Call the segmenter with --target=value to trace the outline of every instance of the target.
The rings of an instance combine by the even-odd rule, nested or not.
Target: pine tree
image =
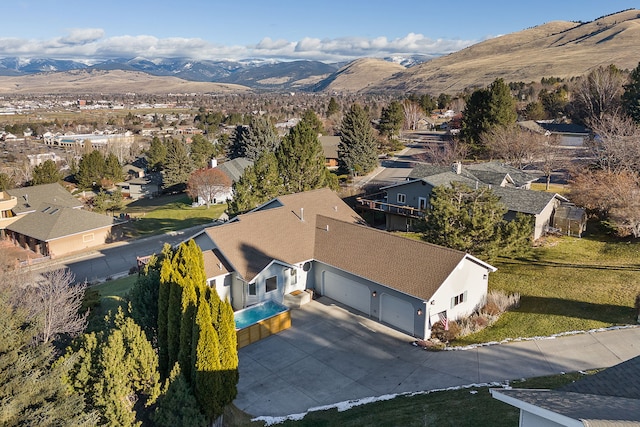
[[[331,97],[327,107],[326,116],[330,117],[340,111],[340,107],[334,97]]]
[[[242,155],[253,161],[257,160],[263,153],[270,153],[275,152],[280,143],[280,139],[275,128],[267,116],[255,116],[250,119],[248,129],[239,134]]]
[[[625,112],[632,118],[635,123],[640,125],[640,62],[637,67],[631,72],[629,82],[628,84],[624,85],[624,92],[622,96],[622,102]]]
[[[530,247],[532,229],[528,217],[523,216],[517,217],[514,224],[509,224],[503,219],[507,209],[491,189],[485,187],[474,190],[465,185],[453,182],[450,187],[444,186],[435,187],[432,193],[431,208],[426,212],[424,239],[432,243],[455,249],[491,259],[498,255],[508,255],[514,253],[522,253]]]
[[[139,401],[147,407],[158,397],[160,391],[157,355],[141,328],[120,308],[113,318],[107,318],[108,329],[98,334],[88,334],[76,340],[59,363],[66,365],[71,365],[66,379],[69,386],[84,397],[88,405],[97,409],[102,419],[102,424],[114,426],[140,426],[139,416],[134,409],[134,402]]]
[[[273,153],[265,153],[257,159],[254,164],[246,169],[240,179],[233,184],[233,191],[234,195],[232,199],[229,203],[229,214],[234,215],[248,211],[273,198],[284,193],[284,186],[278,170],[278,166],[276,158]]]
[[[193,165],[189,156],[186,146],[183,142],[173,138],[171,138],[167,144],[167,150],[166,159],[164,165],[164,184],[166,187],[179,186],[185,185],[193,169]]]
[[[54,161],[50,160],[47,160],[41,164],[34,167],[32,174],[32,185],[39,185],[43,184],[56,183],[62,179],[62,175]]]
[[[345,114],[341,128],[340,142],[338,148],[339,163],[341,168],[344,172],[355,172],[365,174],[370,172],[378,165],[377,144],[370,121],[369,116],[359,104],[353,104],[348,113]]]
[[[78,173],[75,178],[81,188],[89,189],[98,184],[104,176],[105,164],[105,160],[102,154],[96,150],[90,151],[90,153],[83,155],[78,167]]]
[[[499,126],[507,126],[515,123],[517,116],[515,108],[515,100],[511,95],[509,87],[502,79],[497,79],[487,88],[474,91],[468,101],[463,116],[461,133],[462,137],[475,147],[476,150],[482,151],[484,147],[480,146],[480,138],[482,134],[489,131],[493,128]]]
[[[199,405],[185,377],[180,371],[180,367],[177,363],[172,370],[165,384],[162,395],[158,400],[156,409],[152,417],[154,424],[159,427],[206,427],[207,421],[201,410]]]
[[[306,120],[302,120],[290,130],[283,140],[276,152],[279,170],[287,193],[295,193],[333,185],[329,172],[326,168],[324,154],[314,124]]]
[[[402,128],[404,121],[404,113],[402,104],[397,101],[392,101],[388,106],[382,109],[379,128],[381,135],[391,139],[398,136]]]
[[[63,380],[72,366],[68,363],[52,363],[54,359],[54,349],[50,343],[36,343],[37,329],[28,320],[26,314],[8,304],[2,290],[0,291],[0,424],[4,426],[49,426],[60,425],[91,426],[97,423],[97,414],[87,409],[81,395],[72,393]]]
[[[214,154],[215,148],[213,144],[209,141],[202,135],[195,135],[192,137],[192,141],[190,145],[190,156],[193,163],[195,169],[199,169],[207,167],[210,161]]]
[[[146,154],[147,160],[150,170],[154,171],[158,171],[162,169],[166,160],[167,154],[167,145],[161,140],[157,137],[153,137],[152,141],[151,141],[149,150],[147,150]]]
[[[112,183],[116,183],[120,182],[124,180],[124,175],[122,170],[122,166],[119,161],[117,157],[114,153],[109,153],[106,158],[105,163],[104,178],[108,180]]]

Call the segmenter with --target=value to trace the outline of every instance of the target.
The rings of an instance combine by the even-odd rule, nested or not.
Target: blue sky
[[[3,23],[0,29],[0,56],[75,58],[83,59],[118,57],[184,57],[198,59],[239,59],[251,57],[289,59],[316,59],[326,61],[349,60],[364,56],[375,57],[415,54],[438,55],[449,53],[486,39],[555,20],[590,21],[601,16],[640,5],[628,1],[608,0],[539,0],[535,2],[487,0],[434,1],[430,0],[229,0],[173,1],[121,0],[9,0],[2,4]]]

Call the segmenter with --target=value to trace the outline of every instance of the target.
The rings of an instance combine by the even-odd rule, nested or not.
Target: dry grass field
[[[173,77],[153,76],[147,73],[118,70],[76,70],[68,72],[52,73],[41,73],[30,75],[13,77],[0,76],[0,93],[9,94],[58,94],[81,93],[102,93],[106,94],[127,93],[147,94],[162,93],[240,93],[250,91],[249,88],[239,85],[189,81]]]

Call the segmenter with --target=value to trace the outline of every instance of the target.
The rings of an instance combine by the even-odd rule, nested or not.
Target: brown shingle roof
[[[361,225],[339,221],[318,214],[317,221],[315,247],[315,259],[322,262],[427,301],[433,295],[453,270],[467,256],[464,252],[410,239]]]
[[[332,191],[328,189],[321,189],[277,197],[278,204],[272,203],[273,207],[252,212],[237,217],[235,221],[219,226],[208,228],[206,232],[235,270],[246,280],[250,281],[274,259],[290,264],[313,259],[316,222],[316,215],[323,215],[353,223],[364,223],[363,219],[358,215]]]
[[[234,270],[230,267],[227,262],[217,248],[212,250],[208,250],[203,252],[204,264],[205,273],[207,278],[210,278],[226,274]]]

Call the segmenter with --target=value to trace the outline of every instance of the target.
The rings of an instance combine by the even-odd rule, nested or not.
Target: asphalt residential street
[[[640,354],[640,327],[632,327],[602,332],[590,332],[555,338],[523,341],[479,347],[467,350],[431,352],[411,344],[415,339],[385,326],[325,297],[291,311],[292,327],[239,350],[239,373],[238,395],[233,404],[253,416],[282,416],[304,413],[310,408],[351,400],[397,393],[423,391],[475,384],[499,382],[613,366]]]
[[[31,267],[35,272],[60,268],[69,268],[74,275],[76,282],[86,281],[93,283],[103,281],[108,277],[117,278],[127,274],[132,267],[136,266],[136,258],[160,252],[165,244],[175,245],[189,238],[204,228],[217,223],[212,223],[186,229],[129,241],[107,244],[97,248],[40,264],[36,264]]]

